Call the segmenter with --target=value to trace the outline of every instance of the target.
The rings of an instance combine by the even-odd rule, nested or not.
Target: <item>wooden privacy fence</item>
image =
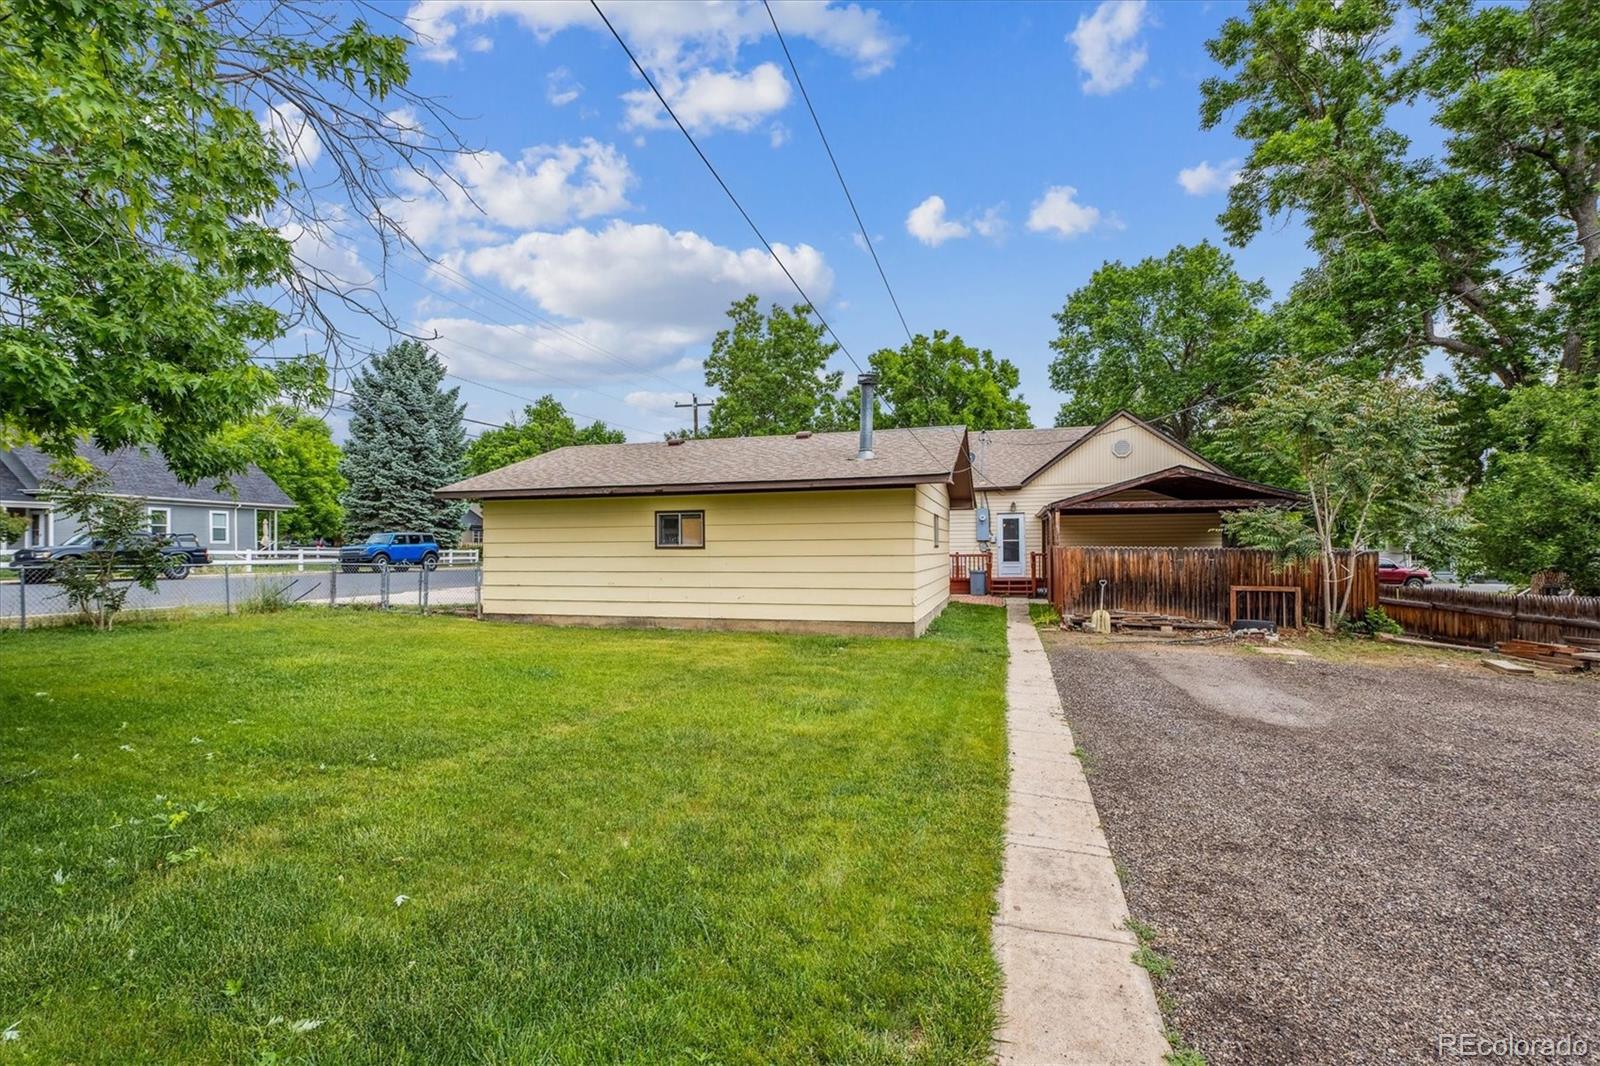
[[[1419,589],[1384,589],[1378,603],[1408,634],[1443,641],[1488,647],[1500,641],[1521,640],[1559,644],[1570,637],[1600,638],[1600,597],[1520,596],[1442,587],[1426,587]]]
[[[1099,580],[1106,579],[1105,604],[1108,609],[1159,614],[1223,623],[1240,616],[1241,606],[1273,610],[1280,625],[1295,625],[1288,612],[1298,610],[1308,623],[1319,624],[1323,615],[1322,561],[1281,565],[1272,552],[1244,549],[1057,547],[1053,553],[1051,579],[1052,601],[1062,614],[1085,614],[1099,606]],[[1347,611],[1355,617],[1378,603],[1376,552],[1338,555],[1336,598],[1342,597],[1345,575],[1353,582]]]

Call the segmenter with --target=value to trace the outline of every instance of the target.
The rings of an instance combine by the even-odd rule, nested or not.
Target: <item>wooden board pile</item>
[[[1510,640],[1497,643],[1494,647],[1498,653],[1512,659],[1559,672],[1570,673],[1586,670],[1596,663],[1600,663],[1600,641],[1596,647],[1587,647],[1588,641],[1568,643],[1549,643],[1521,640]]]
[[[1157,613],[1110,610],[1112,631],[1141,632],[1173,632],[1214,631],[1226,628],[1219,623],[1210,621],[1202,621]],[[1069,616],[1064,620],[1064,626],[1077,629],[1086,616],[1076,618]]]

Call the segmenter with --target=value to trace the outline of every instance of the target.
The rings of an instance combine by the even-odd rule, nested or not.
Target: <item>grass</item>
[[[1156,949],[1154,945],[1160,934],[1154,926],[1130,916],[1124,920],[1124,926],[1136,936],[1138,946],[1132,955],[1132,961],[1148,971],[1165,1024],[1165,1036],[1170,1049],[1163,1057],[1170,1066],[1206,1066],[1206,1060],[1201,1052],[1189,1045],[1183,1033],[1171,1023],[1177,1006],[1172,996],[1164,987],[1164,982],[1172,976],[1175,966],[1171,958]]]
[[[922,641],[553,629],[363,612],[334,615],[312,610],[127,625],[108,635],[67,628],[0,637],[0,1030],[15,1025],[0,1062],[976,1062],[987,1058],[999,983],[987,936],[999,866],[1005,779],[1003,614],[995,609],[954,604]]]

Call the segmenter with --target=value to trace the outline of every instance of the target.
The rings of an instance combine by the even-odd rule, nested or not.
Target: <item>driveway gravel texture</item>
[[[1247,648],[1113,644],[1091,637],[1050,631],[1045,640],[1070,725],[1089,762],[1090,784],[1135,917],[1157,929],[1156,948],[1174,960],[1174,972],[1159,983],[1171,1025],[1214,1066],[1229,1064],[1447,1062],[1459,1059],[1446,1034],[1482,1039],[1568,1037],[1588,1042],[1587,1054],[1487,1055],[1469,1061],[1600,1062],[1600,679],[1492,675],[1469,656],[1386,656],[1382,662],[1270,657]]]

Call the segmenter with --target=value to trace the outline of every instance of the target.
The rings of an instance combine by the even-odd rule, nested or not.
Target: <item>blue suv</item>
[[[392,533],[375,533],[359,544],[343,546],[340,550],[339,559],[342,572],[351,573],[367,567],[377,571],[389,567],[402,571],[408,570],[412,565],[419,565],[430,571],[437,567],[440,556],[440,548],[432,534],[416,532],[396,532]]]

